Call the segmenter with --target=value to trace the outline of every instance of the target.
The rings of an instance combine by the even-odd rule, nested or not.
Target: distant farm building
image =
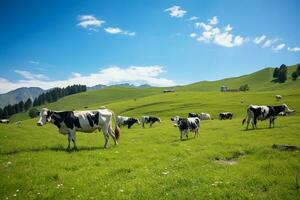
[[[241,90],[237,89],[231,89],[227,87],[229,86],[223,86],[225,85],[221,86],[220,91],[223,92],[238,92]]]
[[[175,90],[170,89],[166,89],[162,91],[165,93],[175,92]]]

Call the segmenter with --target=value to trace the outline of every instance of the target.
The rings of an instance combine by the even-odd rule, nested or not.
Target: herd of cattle
[[[115,145],[118,145],[118,139],[120,135],[120,128],[125,126],[129,129],[135,124],[140,124],[142,128],[145,128],[145,124],[149,124],[150,128],[155,122],[161,122],[160,117],[150,116],[143,116],[139,119],[131,117],[119,116],[114,117],[112,111],[106,108],[90,111],[54,111],[44,108],[39,113],[40,117],[36,125],[42,126],[49,122],[57,126],[58,129],[61,134],[68,135],[68,149],[70,149],[71,142],[73,142],[74,149],[76,149],[76,131],[90,133],[96,130],[102,131],[105,139],[104,148],[108,148],[108,140],[110,135],[113,138]],[[257,128],[257,120],[264,120],[269,119],[269,128],[274,127],[274,122],[277,116],[283,116],[293,112],[286,104],[284,104],[277,106],[261,106],[251,105],[247,107],[246,116],[241,123],[243,124],[247,121],[246,131],[251,121],[253,130]],[[179,128],[180,134],[180,140],[183,140],[184,135],[188,140],[188,133],[193,132],[195,137],[198,137],[199,133],[200,123],[203,120],[214,120],[209,113],[188,113],[187,117],[176,116],[171,118],[174,126]],[[233,113],[229,112],[223,112],[219,114],[219,120],[233,119]],[[9,123],[9,120],[1,119],[0,123]],[[113,130],[112,124],[113,120],[115,125]],[[20,121],[15,124],[20,125]]]

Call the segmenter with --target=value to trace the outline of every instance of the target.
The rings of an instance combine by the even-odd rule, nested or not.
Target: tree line
[[[283,64],[278,68],[276,67],[273,72],[273,78],[276,78],[276,82],[277,81],[281,83],[283,83],[287,80],[288,76],[288,69],[286,65],[284,64]],[[298,64],[296,70],[297,71],[294,71],[291,75],[292,80],[296,80],[300,74],[300,64]]]
[[[33,102],[29,97],[25,102],[21,101],[13,105],[8,105],[3,108],[4,109],[0,108],[0,119],[6,119],[13,115],[14,114],[22,112],[26,112],[32,107],[43,105],[47,103],[51,103],[56,101],[66,96],[82,92],[85,92],[88,88],[84,85],[71,85],[73,86],[68,86],[65,88],[55,88],[43,93],[36,98],[35,98]]]

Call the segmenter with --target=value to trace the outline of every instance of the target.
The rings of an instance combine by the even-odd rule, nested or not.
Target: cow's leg
[[[108,131],[110,136],[113,138],[115,145],[118,145],[118,143],[114,132],[111,126],[110,126]]]
[[[107,149],[108,148],[108,144],[109,134],[108,127],[103,127],[102,130],[104,137],[105,141],[104,148]]]
[[[269,128],[271,128],[272,120],[272,118],[270,118],[269,121]]]
[[[254,122],[254,126],[256,130],[257,128],[257,118],[254,118],[253,120]]]
[[[252,119],[248,117],[247,119],[247,123],[246,130],[248,130],[248,127],[251,120]]]
[[[142,128],[145,128],[144,123],[143,121],[142,124]]]
[[[68,150],[70,150],[70,143],[72,140],[75,151],[76,149],[77,151],[76,140],[76,133],[75,126],[73,129],[69,129],[68,133],[69,131],[68,138]]]
[[[182,142],[183,138],[183,131],[180,131],[180,139]]]
[[[154,123],[150,122],[150,127],[152,127],[152,124]]]
[[[67,151],[71,150],[70,149],[71,135],[70,131],[68,134],[68,144]]]

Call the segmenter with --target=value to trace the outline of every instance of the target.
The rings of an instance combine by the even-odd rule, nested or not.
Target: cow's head
[[[179,123],[182,118],[178,116],[174,116],[176,117],[172,117],[171,120],[174,124],[174,127],[178,127],[179,125]]]
[[[38,126],[42,126],[46,124],[46,122],[47,122],[51,121],[51,117],[53,113],[52,111],[46,108],[43,108],[39,113],[40,117],[39,121],[37,123]]]
[[[294,110],[290,110],[288,106],[286,105],[288,104],[284,104],[282,105],[284,108],[284,112],[287,113],[291,113],[296,112]]]

